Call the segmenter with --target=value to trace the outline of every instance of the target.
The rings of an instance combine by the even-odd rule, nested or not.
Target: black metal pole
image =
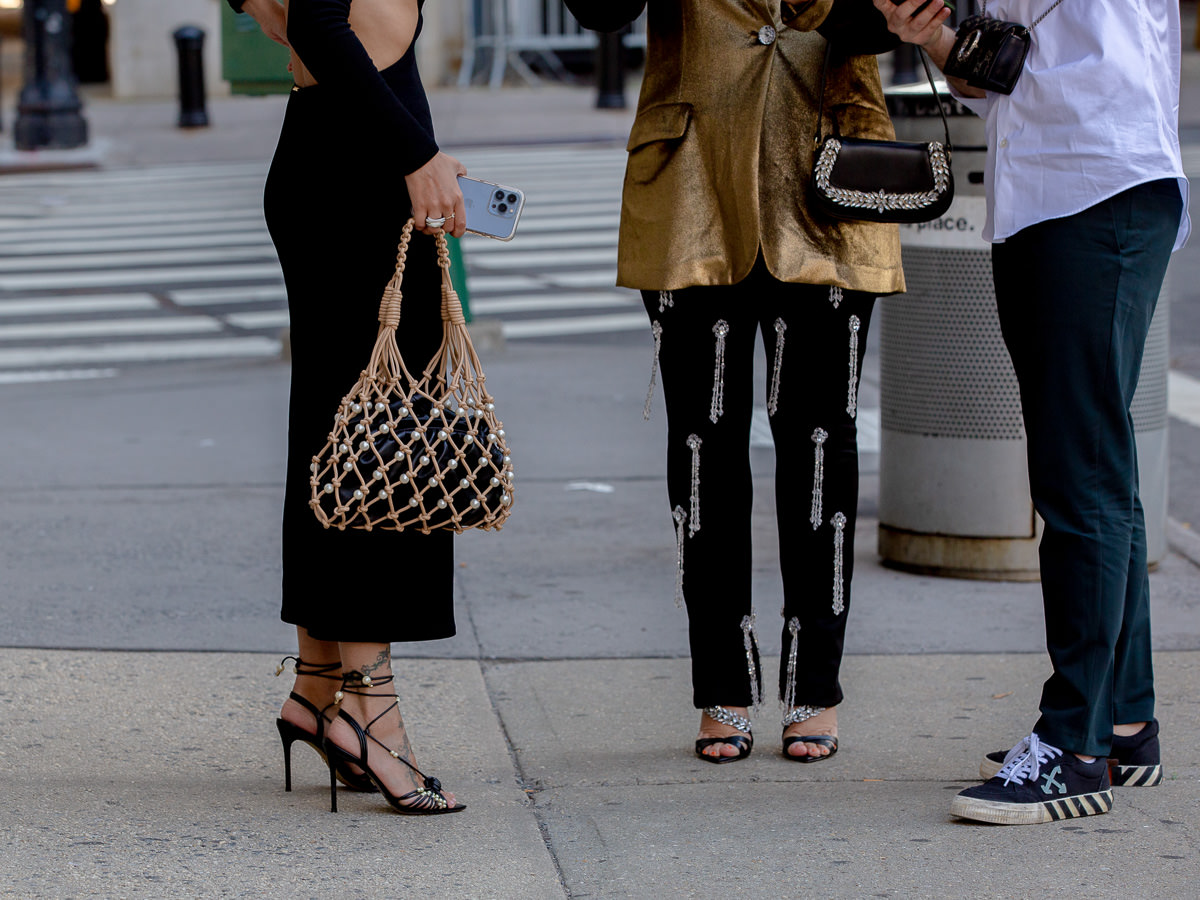
[[[178,123],[180,128],[203,127],[209,124],[206,108],[206,94],[204,80],[203,55],[204,31],[196,26],[182,26],[173,33],[178,55],[180,112]]]
[[[624,91],[625,67],[624,36],[626,29],[616,32],[598,34],[599,41],[597,49],[597,77],[598,91],[596,107],[602,109],[625,109],[627,104]]]
[[[109,78],[108,53],[109,21],[102,0],[80,0],[77,10],[72,16],[72,58],[75,77],[82,84],[95,84],[107,82]]]
[[[20,93],[14,131],[15,146],[18,150],[69,149],[87,144],[87,124],[81,113],[82,105],[76,93],[71,58],[71,20],[66,10],[66,0],[26,0],[22,21],[24,42],[24,84]]]

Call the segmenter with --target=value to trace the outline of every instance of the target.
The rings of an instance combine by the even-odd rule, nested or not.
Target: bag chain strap
[[[1055,9],[1064,1],[1062,0],[1057,0],[1028,26],[1027,30],[1031,32]],[[988,17],[987,8],[987,0],[983,0],[982,13],[983,17]]]

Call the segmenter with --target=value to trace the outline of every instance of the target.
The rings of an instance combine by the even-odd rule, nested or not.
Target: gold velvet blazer
[[[793,2],[794,17],[782,22],[779,0],[648,0],[648,38],[646,70],[629,142],[620,231],[618,284],[653,291],[736,283],[748,275],[761,251],[770,272],[781,281],[835,286],[879,295],[905,290],[896,225],[835,221],[810,209],[809,192],[818,123],[818,96],[826,39],[813,30],[823,23],[837,0]],[[833,114],[844,136],[893,139],[875,56],[835,56],[831,63],[826,92],[826,133]]]

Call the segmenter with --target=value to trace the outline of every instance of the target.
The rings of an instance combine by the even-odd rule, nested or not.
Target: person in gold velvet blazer
[[[831,48],[825,99],[827,133],[834,117],[843,136],[892,139],[875,54],[895,45],[870,0],[566,0],[581,25],[600,31],[615,31],[648,10],[646,71],[629,142],[620,231],[618,284],[642,291],[661,368],[668,420],[667,482],[678,547],[677,601],[689,610],[694,705],[702,711],[696,754],[719,764],[745,758],[753,746],[749,708],[758,705],[762,682],[751,596],[751,484],[749,436],[753,407],[753,358],[757,334],[762,331],[767,355],[767,412],[777,452],[776,494],[783,587],[783,661],[779,675],[785,757],[805,763],[826,759],[838,750],[836,706],[843,700],[839,674],[851,582],[858,475],[856,423],[858,379],[875,297],[904,290],[897,226],[827,219],[809,205],[809,184],[820,121],[819,94],[827,47]]]

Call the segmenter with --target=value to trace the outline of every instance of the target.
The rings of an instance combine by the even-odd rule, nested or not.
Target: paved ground
[[[807,767],[779,759],[774,703],[757,715],[759,744],[749,761],[717,768],[693,757],[684,617],[671,606],[674,548],[662,477],[663,412],[641,422],[650,346],[644,334],[517,344],[485,360],[521,472],[516,515],[501,535],[466,535],[458,545],[458,637],[443,644],[397,648],[401,690],[421,762],[471,805],[466,814],[434,820],[395,817],[372,797],[342,794],[340,814],[330,815],[320,759],[298,746],[296,791],[285,793],[272,718],[288,686],[268,676],[293,639],[276,617],[286,363],[267,361],[138,368],[113,381],[6,387],[0,402],[13,450],[0,456],[0,482],[8,509],[0,524],[0,721],[3,725],[0,893],[22,897],[660,897],[787,896],[1020,898],[1065,890],[1100,898],[1200,896],[1200,706],[1200,554],[1185,529],[1172,530],[1172,551],[1152,577],[1166,785],[1120,792],[1112,815],[1039,828],[988,828],[949,821],[948,797],[973,779],[980,753],[1009,744],[1030,726],[1046,669],[1037,586],[912,576],[881,567],[874,552],[876,479],[865,477],[838,757]],[[172,130],[169,104],[107,104],[95,99],[89,113],[109,160],[127,163],[257,157],[269,152],[280,104],[271,99],[214,102],[214,128],[194,135]],[[629,114],[591,113],[586,91],[552,90],[434,95],[444,140],[467,142],[484,114],[525,123],[513,135],[621,140]],[[778,585],[770,452],[756,451],[755,588],[768,674],[776,670]],[[864,385],[863,405],[878,404],[878,382]]]

